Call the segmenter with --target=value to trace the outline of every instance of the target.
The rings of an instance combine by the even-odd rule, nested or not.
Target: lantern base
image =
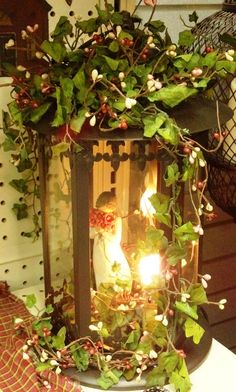
[[[199,324],[204,328],[205,332],[199,344],[193,343],[192,339],[186,339],[181,346],[181,350],[182,348],[186,354],[186,362],[189,373],[191,373],[199,367],[203,363],[207,356],[211,347],[212,341],[212,337],[210,331],[210,327],[204,312],[202,311],[199,316]],[[65,371],[65,375],[76,381],[78,381],[82,387],[82,392],[101,392],[102,389],[98,386],[96,381],[99,377],[99,372],[94,369],[90,369],[85,372],[79,372],[74,369],[68,369]],[[135,392],[141,392],[139,391],[147,392],[150,390],[145,388],[145,377],[138,383],[134,378],[134,380],[127,382],[124,378],[119,381],[119,383],[111,388],[110,391],[115,391],[126,392],[130,391]],[[160,392],[168,392],[172,392],[172,388],[168,386],[163,387],[165,388],[160,388]],[[159,392],[159,391],[157,386],[156,392]]]

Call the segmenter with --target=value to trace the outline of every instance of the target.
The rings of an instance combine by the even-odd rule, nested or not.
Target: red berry
[[[213,137],[215,138],[213,139],[220,140],[220,134],[218,132],[214,132]]]
[[[186,154],[190,154],[191,150],[189,147],[185,146],[183,150],[184,153]]]
[[[202,189],[204,185],[205,184],[201,181],[200,180],[197,184],[198,189]]]
[[[146,53],[142,53],[141,56],[142,59],[145,60],[147,59],[147,54]]]
[[[211,47],[206,47],[205,50],[206,53],[210,53],[211,52],[215,50]]]

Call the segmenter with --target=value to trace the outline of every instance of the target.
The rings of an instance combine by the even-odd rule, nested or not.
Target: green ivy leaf
[[[180,31],[179,36],[178,44],[179,46],[183,46],[187,48],[188,48],[193,44],[195,40],[195,36],[192,34],[190,30],[185,30],[181,32]]]
[[[62,349],[65,345],[66,331],[66,327],[64,326],[58,331],[57,335],[52,337],[52,343],[51,343],[54,348],[58,350]]]
[[[212,68],[214,67],[217,60],[218,53],[216,52],[218,51],[213,51],[215,52],[211,52],[207,54],[206,55],[202,60],[202,65],[205,66],[206,66],[211,69]]]
[[[77,115],[72,118],[70,122],[70,128],[74,131],[78,133],[80,132],[82,127],[84,123],[86,118],[85,115],[87,112],[87,110],[83,108],[77,112]]]
[[[61,42],[55,41],[49,41],[45,40],[41,45],[41,49],[51,57],[52,57],[52,59],[58,63],[61,63],[64,58],[66,55],[66,50],[64,46]]]
[[[9,183],[12,187],[18,191],[18,192],[23,193],[23,194],[28,192],[28,186],[26,180],[22,179],[14,179],[9,182]]]
[[[112,71],[116,71],[118,69],[120,61],[118,60],[116,60],[110,57],[104,55],[102,56],[106,61],[106,62]]]
[[[94,33],[98,28],[97,18],[90,18],[90,19],[83,21],[77,21],[76,23],[76,27],[80,28],[84,33]]]
[[[166,121],[167,117],[166,115],[162,113],[159,113],[155,116],[146,116],[143,118],[144,128],[144,136],[150,138],[154,136],[155,134],[164,123]]]
[[[173,383],[177,391],[182,392],[189,392],[191,389],[191,385],[192,387],[190,380],[185,362],[184,360],[183,363],[182,368],[178,371],[174,371],[171,376],[170,379],[170,383]]]
[[[174,184],[178,181],[180,175],[179,170],[178,164],[176,162],[172,162],[174,163],[168,165],[166,171],[164,179],[167,187],[168,187]]]
[[[174,230],[174,234],[178,240],[183,241],[183,242],[197,240],[199,236],[198,233],[195,232],[194,229],[192,222],[191,223],[190,221],[186,223]]]
[[[198,315],[196,311],[196,307],[194,306],[192,306],[187,302],[176,301],[175,304],[175,308],[179,311],[183,313],[196,320],[198,319]]]
[[[26,307],[30,308],[30,309],[34,307],[37,301],[36,298],[35,294],[31,294],[26,296],[26,302],[25,300],[26,306]]]
[[[88,367],[89,363],[89,353],[82,347],[76,344],[74,345],[72,345],[71,348],[72,356],[75,362],[76,368],[80,371],[86,371]]]
[[[136,350],[138,345],[141,334],[140,330],[133,330],[129,335],[127,340],[126,341],[124,346],[129,350],[133,350],[132,351]]]
[[[177,243],[173,243],[168,246],[166,253],[167,260],[170,265],[174,266],[182,259],[186,257],[187,253],[186,248]]]
[[[109,47],[108,47],[111,52],[116,53],[119,51],[120,47],[119,48],[119,43],[115,40],[114,40],[110,43]]]
[[[36,367],[36,371],[40,373],[41,372],[45,371],[46,370],[52,369],[52,367],[49,362],[41,363],[41,362],[37,364]]]
[[[45,311],[48,315],[49,314],[53,312],[54,310],[53,306],[50,304],[46,306]]]
[[[11,139],[12,138],[6,137],[2,144],[3,149],[5,152],[12,151],[16,150],[16,146],[15,142]]]
[[[52,103],[51,102],[47,102],[41,105],[37,108],[31,111],[30,119],[28,119],[34,123],[37,123],[44,115],[49,109],[51,107]]]
[[[208,301],[205,289],[203,287],[200,283],[195,283],[197,284],[192,285],[192,287],[190,291],[191,299],[195,304],[200,305],[205,303]]]
[[[177,105],[184,100],[185,100],[191,96],[195,95],[198,91],[194,88],[184,86],[176,85],[168,85],[170,86],[163,87],[159,90],[150,94],[147,99],[152,102],[158,101],[162,101],[165,104],[170,107],[173,107]]]
[[[101,372],[101,376],[97,379],[97,383],[101,388],[106,390],[113,386],[114,385],[118,384],[118,383],[123,372],[116,369],[112,370],[109,370]]]
[[[17,218],[17,220],[21,220],[28,217],[28,208],[27,204],[23,203],[19,204],[20,203],[14,203],[12,209]]]
[[[180,360],[179,354],[174,351],[170,351],[172,352],[164,352],[159,355],[158,360],[158,366],[159,370],[167,373],[170,374],[177,368]]]
[[[191,318],[187,318],[187,319],[184,324],[185,335],[187,338],[192,337],[195,344],[199,344],[203,335],[205,331],[200,325]]]
[[[63,142],[56,144],[51,147],[53,154],[54,157],[60,156],[60,154],[65,152],[68,151],[69,146],[68,143],[64,142]]]
[[[197,22],[199,18],[195,10],[192,14],[189,14],[189,22],[192,22],[197,23]]]
[[[8,108],[11,116],[15,123],[21,126],[23,122],[22,113],[19,107],[15,101],[13,101],[8,104]]]
[[[66,36],[71,34],[73,29],[73,27],[72,25],[66,16],[61,16],[52,34],[52,38],[53,38],[56,40],[61,40]]]
[[[227,60],[220,60],[216,62],[216,70],[218,71],[223,70],[232,74],[235,74],[236,70],[236,61],[232,62]]]
[[[160,370],[158,366],[157,366],[149,372],[146,379],[146,384],[148,388],[153,387],[157,386],[157,385],[161,387],[165,385],[166,381],[166,374],[161,370]]]

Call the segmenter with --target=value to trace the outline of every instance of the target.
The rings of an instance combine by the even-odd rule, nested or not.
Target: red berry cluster
[[[93,37],[92,37],[94,41],[96,41],[97,44],[101,44],[103,41],[103,37],[101,35],[97,34],[93,34]]]
[[[30,95],[28,90],[24,88],[22,88],[16,95],[16,97],[15,97],[17,105],[22,109],[23,108],[29,107],[36,108],[40,105],[38,103],[36,100],[32,100],[31,96]]]
[[[128,47],[132,47],[134,43],[134,41],[128,38],[125,38],[121,40],[121,44]]]

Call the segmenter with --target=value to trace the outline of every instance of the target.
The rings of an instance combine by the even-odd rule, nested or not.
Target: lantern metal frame
[[[75,282],[79,279],[79,284],[74,286],[75,316],[75,336],[87,336],[91,319],[90,304],[90,250],[89,227],[89,176],[94,163],[103,160],[110,162],[114,170],[118,169],[121,162],[128,160],[137,161],[141,170],[143,170],[147,161],[156,160],[162,173],[169,161],[170,157],[163,148],[157,149],[157,153],[146,152],[146,147],[152,142],[158,143],[155,138],[151,139],[144,137],[141,129],[116,130],[111,132],[102,132],[96,127],[84,128],[78,135],[78,143],[84,148],[79,153],[72,150],[68,153],[70,161],[71,173],[72,220],[73,242],[73,265]],[[46,148],[50,143],[51,139],[46,137],[46,133],[55,132],[49,125],[50,121],[37,124],[37,129],[39,133],[38,148],[40,192],[41,206],[43,251],[44,262],[45,292],[47,300],[52,296],[53,288],[51,282],[51,268],[49,234],[49,196],[47,190],[47,182],[48,162],[46,154]],[[189,129],[191,137],[197,140],[207,139],[206,130],[217,125],[219,120],[216,115],[216,103],[199,96],[169,111],[169,115],[174,118],[176,122],[180,127]],[[139,148],[138,155],[122,153],[118,149],[125,141],[138,144]],[[93,153],[93,147],[101,139],[111,145],[111,154]],[[226,105],[219,103],[218,108],[222,124],[232,116],[232,112]],[[165,189],[163,176],[159,176],[157,186],[160,193]],[[167,237],[172,234],[165,230]]]

